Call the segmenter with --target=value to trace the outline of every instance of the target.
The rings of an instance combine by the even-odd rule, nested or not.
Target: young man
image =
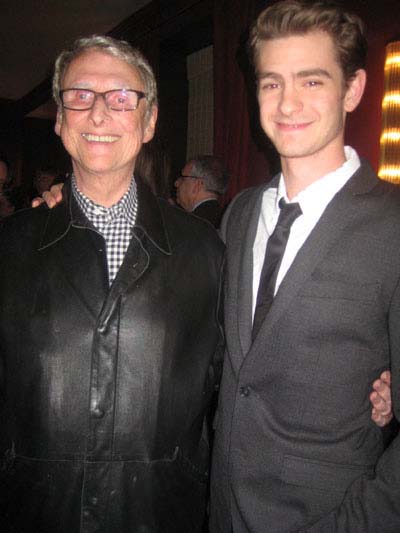
[[[261,125],[280,153],[282,173],[266,186],[245,191],[233,202],[221,229],[227,245],[227,272],[225,302],[226,349],[214,448],[211,502],[211,528],[213,533],[282,533],[289,532],[392,533],[400,531],[400,437],[385,451],[380,430],[371,423],[368,401],[370,387],[380,369],[391,368],[394,413],[400,416],[400,189],[379,180],[366,161],[361,161],[353,148],[343,146],[346,115],[357,107],[364,91],[366,42],[360,20],[329,2],[288,0],[274,4],[262,12],[252,30],[251,41],[257,77]]]

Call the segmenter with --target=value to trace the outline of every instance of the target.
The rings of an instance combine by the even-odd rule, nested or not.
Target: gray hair
[[[220,159],[210,155],[197,155],[189,160],[186,164],[192,164],[191,173],[194,177],[201,178],[204,183],[206,190],[221,195],[225,192],[228,186],[229,176],[227,171]]]
[[[59,109],[63,106],[62,105],[59,92],[60,92],[63,79],[67,69],[73,60],[89,50],[97,50],[108,54],[124,61],[137,69],[144,85],[144,89],[148,105],[146,117],[149,118],[153,106],[157,105],[157,87],[155,77],[152,68],[146,59],[140,51],[132,46],[126,41],[115,39],[111,37],[102,35],[93,35],[88,37],[80,38],[74,41],[70,47],[62,51],[56,59],[52,86],[53,97]]]

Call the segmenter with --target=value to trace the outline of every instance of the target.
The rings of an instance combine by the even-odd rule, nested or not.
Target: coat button
[[[91,410],[91,412],[92,416],[99,419],[103,418],[104,414],[105,414],[103,410],[97,407]]]
[[[241,388],[240,386],[239,392],[242,397],[248,397],[250,394],[250,388],[246,386],[242,386]]]

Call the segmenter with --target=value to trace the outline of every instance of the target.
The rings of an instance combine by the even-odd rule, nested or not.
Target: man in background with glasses
[[[188,160],[183,168],[180,176],[175,180],[176,194],[176,201],[181,207],[195,215],[208,221],[215,227],[219,227],[222,215],[222,207],[220,204],[220,198],[225,192],[228,186],[229,176],[221,161],[216,157],[209,155],[198,155]]]
[[[212,227],[155,198],[147,187],[134,177],[135,162],[141,147],[153,137],[157,116],[157,98],[154,74],[144,57],[127,43],[100,36],[81,39],[57,58],[52,91],[58,107],[55,129],[72,159],[73,176],[63,189],[63,201],[52,210],[43,207],[20,212],[5,222],[0,238],[0,450],[3,463],[0,475],[0,522],[3,533],[145,532],[182,533],[201,531],[204,516],[209,454],[206,415],[219,373],[221,330],[217,317],[223,247]]]

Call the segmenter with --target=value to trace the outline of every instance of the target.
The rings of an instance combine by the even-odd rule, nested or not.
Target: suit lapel
[[[228,341],[236,339],[235,343],[240,349],[239,360],[234,361],[240,366],[251,347],[252,339],[252,307],[253,277],[253,246],[256,235],[264,191],[274,185],[274,181],[266,186],[256,188],[251,191],[250,198],[245,198],[245,205],[241,211],[240,206],[238,218],[229,223],[230,230],[227,242],[228,250],[228,304],[226,310],[226,332]],[[242,201],[239,196],[236,201]],[[232,355],[237,351],[232,350]]]
[[[297,254],[293,262],[281,284],[268,314],[252,346],[251,352],[256,352],[265,344],[265,340],[270,334],[275,324],[282,316],[296,297],[301,288],[332,247],[339,241],[344,230],[358,215],[365,207],[368,198],[367,194],[379,182],[369,165],[364,163],[361,167],[347,183],[334,197],[327,207],[316,225]]]
[[[242,240],[242,248],[239,254],[240,261],[238,274],[237,307],[237,323],[240,341],[243,357],[245,357],[251,347],[252,339],[252,315],[253,271],[253,246],[257,231],[258,223],[262,200],[262,193],[253,196],[252,202],[249,203],[247,216],[249,221]]]

